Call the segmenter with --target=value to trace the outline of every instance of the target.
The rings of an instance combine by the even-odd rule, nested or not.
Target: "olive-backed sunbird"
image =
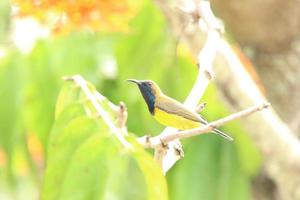
[[[178,101],[169,97],[163,93],[156,83],[150,80],[141,80],[130,79],[126,80],[137,84],[142,95],[148,107],[149,112],[152,114],[157,121],[166,126],[172,127],[181,130],[186,130],[201,127],[199,126],[208,124],[208,122],[195,112],[189,109]],[[212,132],[223,137],[228,140],[232,141],[233,139],[231,137],[217,129],[214,129]]]

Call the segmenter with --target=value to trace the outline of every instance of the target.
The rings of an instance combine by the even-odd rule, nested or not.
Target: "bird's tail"
[[[224,138],[230,141],[233,141],[233,138],[224,133],[217,129],[214,129],[212,132],[223,137]]]

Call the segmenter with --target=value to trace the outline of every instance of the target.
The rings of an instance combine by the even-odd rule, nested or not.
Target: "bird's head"
[[[129,79],[126,81],[129,81],[137,84],[141,93],[142,93],[143,97],[145,100],[148,106],[149,111],[153,114],[154,110],[154,106],[157,96],[161,95],[162,93],[160,89],[156,83],[150,80],[141,80]]]
[[[137,84],[141,92],[144,93],[142,92],[150,93],[155,96],[156,95],[160,95],[162,93],[160,89],[157,84],[153,81],[149,80],[141,80],[131,79],[126,80]]]

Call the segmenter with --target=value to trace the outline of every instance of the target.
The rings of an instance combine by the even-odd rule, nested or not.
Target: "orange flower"
[[[13,4],[18,8],[17,16],[20,17],[29,16],[33,16],[39,21],[48,26],[55,32],[61,33],[83,28],[87,28],[96,31],[105,31],[109,32],[124,31],[128,30],[128,23],[133,16],[135,16],[141,4],[141,1],[129,0],[12,0]]]

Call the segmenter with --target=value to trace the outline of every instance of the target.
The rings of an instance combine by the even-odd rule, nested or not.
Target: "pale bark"
[[[263,175],[267,177],[267,183],[271,185],[273,189],[264,193],[272,192],[269,196],[270,198],[275,196],[279,199],[289,200],[300,199],[300,142],[295,136],[295,132],[290,129],[297,130],[297,125],[300,120],[298,112],[300,108],[299,94],[298,93],[300,85],[297,80],[299,76],[299,46],[298,42],[300,14],[299,9],[299,1],[243,1],[235,0],[225,1],[215,0],[220,6],[216,8],[218,14],[228,27],[228,30],[232,31],[240,44],[244,45],[256,60],[255,64],[264,62],[264,66],[258,65],[258,70],[266,87],[267,95],[274,106],[275,110],[268,110],[246,119],[242,121],[253,140],[262,154],[264,159]],[[229,45],[225,43],[219,48],[223,56],[216,65],[218,70],[215,73],[219,88],[223,95],[224,99],[233,110],[237,110],[265,98],[260,92],[258,87],[248,74],[243,65]],[[181,42],[188,44],[193,53],[197,56],[197,52],[201,47],[201,35],[190,25],[186,27],[185,31],[182,31],[182,27],[186,22],[187,18],[183,13],[177,12],[165,1],[159,0],[158,4],[166,16],[176,36],[181,38]],[[228,4],[236,4],[232,10],[225,9],[232,6]],[[285,23],[291,16],[298,19],[292,19],[289,23]],[[287,70],[283,67],[288,63],[292,63]],[[253,185],[256,192],[258,188],[262,189],[264,187]],[[276,59],[280,55],[284,57],[283,59]],[[282,117],[287,124],[282,121],[278,116]],[[295,123],[296,129],[290,125]],[[252,9],[250,13],[246,9]],[[269,69],[275,66],[275,70]],[[250,17],[253,21],[250,24]],[[261,181],[261,183],[266,183],[266,181]],[[290,117],[283,117],[286,115]]]
[[[231,0],[224,1],[220,0],[212,0],[212,4],[218,16],[226,22],[227,28],[245,51],[254,63],[266,90],[267,97],[280,117],[283,119],[298,137],[300,136],[300,79],[300,12],[300,1],[296,0],[289,0],[285,1],[279,0],[266,1],[254,0],[249,1]]]

